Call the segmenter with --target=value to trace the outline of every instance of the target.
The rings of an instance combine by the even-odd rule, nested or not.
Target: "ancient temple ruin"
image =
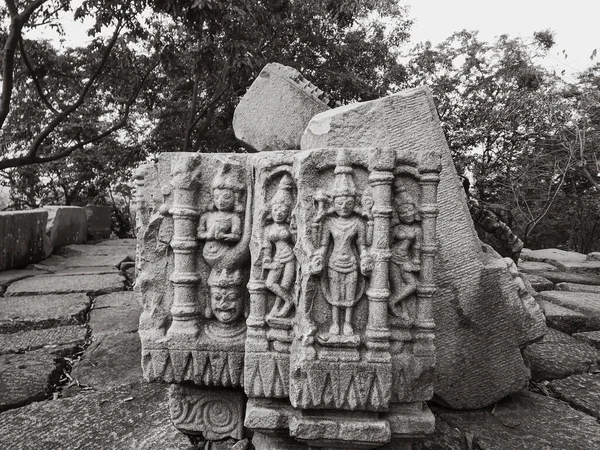
[[[184,433],[209,441],[234,443],[251,434],[256,449],[361,448],[410,449],[412,441],[433,432],[435,421],[426,404],[434,395],[436,350],[434,317],[440,265],[434,260],[440,247],[437,189],[446,145],[429,91],[423,87],[381,100],[393,105],[367,123],[359,110],[365,103],[329,110],[321,92],[290,68],[269,64],[237,109],[234,125],[239,138],[259,152],[250,154],[163,153],[158,162],[138,170],[138,278],[136,288],[144,307],[140,322],[144,379],[170,384],[170,411],[174,425]],[[259,104],[255,98],[264,98],[265,79],[278,94],[275,107]],[[512,284],[507,295],[513,301],[522,301]],[[536,338],[519,336],[510,342],[518,353],[519,341]],[[281,112],[289,90],[288,117]],[[336,114],[349,115],[349,120],[335,123]],[[512,283],[510,272],[502,266],[508,281]],[[443,277],[446,291],[453,284]]]

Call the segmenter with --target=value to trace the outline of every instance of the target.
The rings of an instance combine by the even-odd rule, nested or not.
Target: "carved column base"
[[[211,388],[212,389],[199,388],[193,385],[171,385],[169,391],[169,408],[172,421],[175,427],[184,434],[202,436],[204,440],[217,441],[230,438],[239,440],[243,438],[243,431],[245,396],[241,391]]]

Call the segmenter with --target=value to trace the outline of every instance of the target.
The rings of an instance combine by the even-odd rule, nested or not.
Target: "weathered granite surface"
[[[548,249],[533,250],[527,249],[523,249],[521,253],[521,259],[528,261],[547,262],[553,264],[560,262],[581,262],[586,260],[586,255],[577,252],[561,250],[561,249],[550,248]]]
[[[600,426],[595,418],[576,410],[559,400],[525,391],[521,391],[499,402],[492,413],[491,409],[461,412],[438,408],[434,411],[451,426],[457,428],[464,434],[472,438],[472,444],[470,448],[484,450],[501,450],[516,449],[539,450],[592,449],[600,448]]]
[[[580,312],[575,311],[545,300],[538,300],[538,301],[544,312],[548,326],[566,333],[571,334],[579,332],[600,329],[600,320],[586,315]]]
[[[63,325],[69,325],[83,322],[90,305],[90,299],[84,294],[53,295],[27,296],[0,298],[0,332],[14,332],[22,330],[39,329]]]
[[[523,355],[531,370],[533,380],[537,381],[544,380],[550,380],[564,378],[570,375],[581,373],[586,373],[596,370],[600,367],[600,353],[597,349],[566,334],[554,330],[551,336],[539,343],[532,344],[523,350]]]
[[[74,206],[58,206],[50,205],[43,208],[48,211],[48,218],[46,226],[46,232],[53,248],[56,248],[72,244],[81,244],[85,242],[87,237],[87,219],[85,209]]]
[[[588,374],[574,375],[564,379],[553,381],[548,385],[552,392],[575,408],[599,419],[600,419],[600,374],[596,373],[594,374]]]
[[[573,337],[581,341],[593,346],[600,351],[600,331],[596,330],[596,331],[583,332],[573,333]]]
[[[39,295],[46,294],[60,294],[85,293],[97,295],[124,290],[124,277],[120,274],[103,274],[101,275],[42,275],[14,282],[7,289],[5,293],[6,297]]]
[[[275,63],[271,63],[266,65],[246,93],[234,111],[233,128],[237,139],[258,151],[299,149],[302,134],[311,118],[316,114],[329,109],[327,105],[328,99],[324,93],[305,79],[297,70]]]
[[[43,350],[39,350],[23,354],[9,354],[0,356],[0,412],[34,401],[47,399],[51,391],[51,386],[56,383],[61,372],[61,363],[55,363],[55,356]],[[9,445],[0,446],[4,448],[15,448]],[[0,414],[0,423],[4,422]]]
[[[600,275],[595,274],[591,273],[582,273],[566,272],[555,270],[557,271],[543,271],[536,274],[539,275],[547,279],[556,284],[564,282],[571,283],[590,285],[600,285]]]
[[[558,271],[558,268],[556,266],[546,262],[534,261],[529,261],[525,260],[520,262],[518,266],[520,271],[529,274],[536,274],[549,271]]]
[[[94,302],[93,313],[90,318],[89,325],[94,336],[112,335],[122,333],[133,333],[138,331],[141,308],[132,291],[126,292],[117,292],[110,294],[97,297]]]
[[[596,294],[600,294],[600,286],[581,284],[562,282],[564,283],[559,283],[555,286],[555,290],[561,291],[576,292],[584,292]]]
[[[110,449],[161,450],[192,450],[188,439],[177,431],[171,424],[166,404],[166,390],[163,386],[143,385],[132,388],[127,386],[96,393],[89,393],[71,398],[48,402],[36,403],[0,414],[0,448],[20,450]]]
[[[520,352],[520,347],[543,335],[545,327],[543,315],[531,297],[513,281],[506,262],[494,255],[484,253],[474,228],[462,187],[440,128],[430,125],[438,122],[430,92],[425,88],[418,88],[373,101],[353,104],[321,113],[311,119],[302,138],[302,149],[325,147],[366,147],[374,144],[396,148],[420,148],[424,157],[433,144],[442,150],[442,169],[438,193],[439,216],[437,222],[438,253],[435,260],[436,290],[433,307],[436,330],[436,396],[455,408],[477,408],[491,404],[508,394],[519,390],[526,385],[529,375]],[[430,139],[432,144],[424,144],[424,139]]]
[[[46,236],[46,225],[48,214],[47,210],[37,209],[38,210],[0,212],[0,270],[4,270],[14,268],[21,268],[29,264],[42,260],[48,253],[49,242]]]
[[[539,298],[556,304],[585,314],[588,318],[596,320],[600,319],[600,294],[589,293],[585,292],[550,291],[544,291],[539,293]]]
[[[600,274],[600,261],[588,260],[582,261],[557,261],[554,263],[557,268],[561,270],[569,272],[586,273],[591,273]]]
[[[537,292],[554,289],[554,283],[543,277],[538,275],[523,273],[523,277],[528,280],[533,289]]]
[[[54,328],[50,328],[35,330],[23,331],[7,334],[0,334],[0,354],[9,353],[15,353],[33,350],[45,347],[51,351],[58,348],[64,351],[67,348],[73,348],[84,345],[88,331],[86,326],[76,325],[70,326],[61,326]]]

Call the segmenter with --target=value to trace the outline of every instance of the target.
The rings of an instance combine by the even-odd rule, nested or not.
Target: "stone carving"
[[[319,205],[317,213],[313,219],[314,244],[317,248],[312,256],[311,265],[311,273],[321,275],[321,286],[323,294],[331,307],[331,324],[328,332],[319,335],[319,341],[325,345],[331,343],[358,343],[358,338],[354,333],[352,322],[352,314],[356,304],[363,294],[366,283],[363,277],[369,275],[372,270],[373,263],[367,248],[367,232],[362,213],[357,208],[357,194],[352,175],[352,168],[346,160],[346,152],[340,151],[335,170],[335,178],[331,201],[322,193],[318,193],[317,201]],[[340,334],[344,336],[340,340]]]
[[[140,328],[143,375],[148,381],[172,383],[169,405],[174,425],[182,431],[225,447],[244,438],[245,428],[256,434],[255,448],[405,448],[411,440],[432,432],[435,419],[425,404],[433,395],[434,366],[433,317],[435,231],[440,160],[439,145],[427,136],[417,144],[409,139],[383,147],[365,141],[355,146],[322,147],[299,152],[273,151],[250,154],[197,154],[175,153],[162,155],[157,165],[139,172],[137,186],[153,190],[151,195],[137,195],[144,212],[140,217],[139,279],[137,287],[144,305]],[[315,89],[297,76],[286,80],[304,93]],[[267,73],[282,78],[279,67],[271,67]]]

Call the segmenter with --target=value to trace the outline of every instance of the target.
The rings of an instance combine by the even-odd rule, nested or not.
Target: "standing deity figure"
[[[350,336],[354,335],[352,320],[353,309],[364,291],[364,280],[359,280],[359,271],[364,277],[372,271],[373,262],[367,248],[367,229],[356,204],[356,190],[352,175],[354,170],[346,160],[345,152],[340,151],[336,163],[333,196],[333,208],[318,215],[315,220],[322,223],[316,237],[318,246],[312,257],[312,273],[320,274],[325,265],[327,282],[322,284],[325,297],[331,307],[332,317],[329,334]]]
[[[422,243],[422,231],[417,216],[417,210],[414,200],[408,195],[404,186],[398,186],[397,191],[397,223],[393,229],[392,237],[393,241],[390,269],[390,281],[392,294],[390,298],[390,313],[408,323],[415,314],[416,302],[414,294],[416,293],[420,268],[420,254]]]
[[[213,180],[211,184],[212,192],[212,204],[214,209],[202,215],[199,222],[197,238],[206,241],[203,250],[203,257],[211,267],[220,259],[230,246],[241,239],[242,231],[242,222],[240,215],[243,208],[240,204],[240,199],[244,186],[238,181],[229,164],[224,164],[221,171]]]
[[[273,222],[265,226],[262,245],[263,250],[262,269],[267,271],[265,282],[266,287],[275,294],[276,299],[268,318],[285,318],[289,313],[293,305],[292,289],[295,278],[296,265],[293,250],[293,235],[290,228],[291,213],[293,205],[292,191],[293,187],[292,179],[288,174],[284,174],[280,181],[276,192],[270,202],[270,215]]]

